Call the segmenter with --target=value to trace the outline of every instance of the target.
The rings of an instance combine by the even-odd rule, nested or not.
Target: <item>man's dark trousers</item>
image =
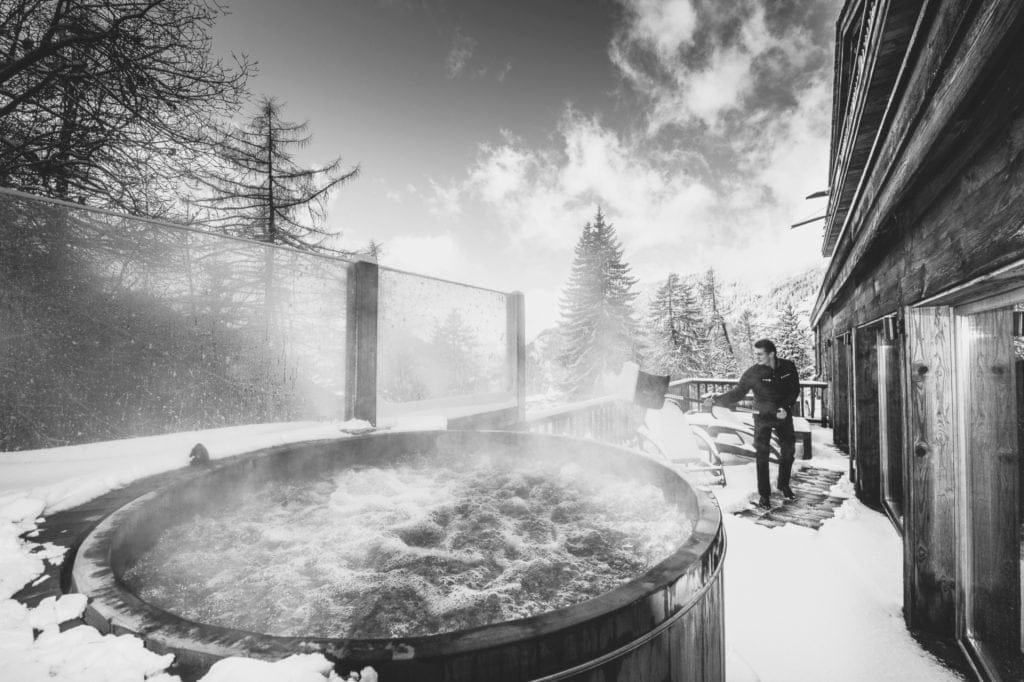
[[[771,432],[774,427],[780,446],[780,458],[777,484],[779,488],[788,487],[795,453],[795,436],[792,415],[788,414],[781,420],[771,413],[765,414],[754,414],[754,442],[756,457],[756,466],[759,495],[770,496],[771,490],[769,475],[769,463]]]

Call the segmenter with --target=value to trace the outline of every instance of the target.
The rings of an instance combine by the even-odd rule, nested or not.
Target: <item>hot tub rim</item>
[[[339,656],[357,653],[362,660],[379,653],[381,661],[404,657],[409,650],[416,658],[461,654],[529,639],[547,637],[598,617],[618,613],[658,592],[669,590],[688,575],[701,569],[709,549],[717,544],[721,548],[700,585],[667,611],[655,629],[690,610],[720,578],[724,562],[725,533],[721,510],[712,494],[695,488],[684,476],[634,449],[591,439],[521,431],[467,430],[382,431],[345,437],[313,439],[261,448],[216,460],[210,467],[192,472],[183,466],[183,477],[143,494],[108,513],[82,541],[75,554],[72,570],[72,589],[84,586],[92,598],[89,605],[98,617],[120,631],[134,631],[130,624],[126,627],[118,619],[137,625],[146,617],[160,622],[158,627],[137,627],[140,636],[158,639],[161,632],[170,633],[166,639],[175,640],[175,633],[200,628],[218,642],[246,642],[247,648],[275,650],[335,652]],[[197,477],[290,450],[370,439],[422,436],[439,437],[443,434],[501,434],[521,439],[575,443],[625,453],[680,479],[696,501],[697,513],[691,534],[665,558],[643,573],[609,591],[575,604],[522,618],[441,633],[394,638],[359,638],[276,635],[194,621],[145,601],[132,590],[112,568],[111,551],[118,525],[160,495],[168,495]],[[216,656],[239,655],[236,646],[208,644],[209,653]],[[98,566],[86,555],[100,550],[106,566]],[[144,612],[142,616],[123,613],[119,605]],[[110,605],[109,597],[122,604]]]

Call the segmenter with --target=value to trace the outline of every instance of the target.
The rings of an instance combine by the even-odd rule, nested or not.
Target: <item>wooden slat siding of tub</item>
[[[952,314],[948,307],[907,308],[906,317],[909,361],[904,369],[908,371],[907,434],[904,455],[908,463],[908,501],[905,520],[904,553],[904,616],[910,628],[950,636],[955,633],[955,587],[956,583],[955,544],[956,531],[954,454],[956,442],[954,404],[954,375]]]

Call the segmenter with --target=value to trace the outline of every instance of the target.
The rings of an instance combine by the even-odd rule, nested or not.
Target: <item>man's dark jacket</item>
[[[747,369],[740,378],[736,387],[714,398],[714,404],[731,408],[745,396],[748,391],[753,391],[753,410],[760,414],[775,413],[779,407],[785,408],[788,416],[792,414],[794,404],[799,394],[799,377],[795,364],[789,360],[777,358],[774,369],[769,366],[756,364]]]

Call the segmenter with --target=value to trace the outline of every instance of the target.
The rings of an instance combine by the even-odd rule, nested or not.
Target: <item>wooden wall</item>
[[[819,335],[829,339],[883,316],[905,311],[905,357],[902,362],[902,451],[904,482],[904,613],[909,627],[945,635],[956,634],[958,509],[971,501],[957,498],[957,433],[952,310],[946,306],[914,307],[927,299],[1024,259],[1024,3],[1017,0],[925,1],[901,75],[897,78],[862,177],[812,315]],[[855,391],[844,377],[843,347],[836,340],[833,350],[836,444],[843,439],[842,400],[847,395],[858,412],[872,410],[866,389]],[[851,460],[861,464],[858,474],[867,478],[864,462],[872,460],[868,433],[858,433],[859,418],[852,433]],[[871,372],[872,357],[858,354],[852,371],[862,387]],[[862,497],[874,483],[857,482]],[[988,521],[1002,523],[993,510]]]
[[[952,314],[948,307],[907,309],[906,318],[908,362],[905,366],[907,391],[906,414],[907,502],[904,521],[904,617],[910,627],[939,634],[952,635],[955,629],[956,579],[956,560],[954,539],[956,535],[954,458],[956,443],[956,429],[953,401],[955,374],[954,370]]]
[[[848,229],[838,245],[826,276],[815,314],[831,313],[835,330],[858,326],[1020,258],[1024,251],[1024,65],[1024,4],[1016,0],[989,0],[985,2],[930,3],[922,22],[922,39],[910,61],[906,81],[892,104],[894,117],[881,142],[858,202],[851,209]]]

